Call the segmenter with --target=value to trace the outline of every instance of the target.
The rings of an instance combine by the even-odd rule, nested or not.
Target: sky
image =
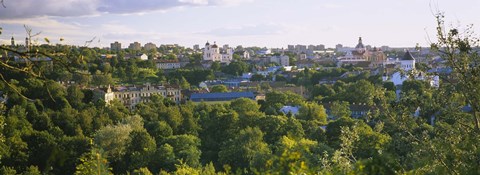
[[[4,0],[5,8],[0,7],[0,25],[3,29],[0,39],[0,43],[9,43],[12,35],[18,44],[23,44],[26,35],[24,24],[32,29],[33,33],[42,32],[36,38],[36,43],[40,44],[45,43],[43,38],[47,38],[53,43],[70,44],[84,46],[86,41],[93,40],[88,46],[93,47],[109,47],[111,42],[118,41],[125,47],[136,40],[142,44],[149,42],[157,44],[177,44],[188,47],[198,44],[202,47],[207,41],[234,46],[241,45],[245,47],[254,46],[273,48],[280,48],[298,44],[307,45],[325,44],[329,48],[341,43],[345,46],[355,46],[360,36],[364,44],[378,47],[386,45],[392,47],[414,47],[417,43],[422,46],[428,46],[430,42],[435,41],[436,22],[433,14],[439,11],[445,12],[447,26],[462,28],[470,24],[474,24],[474,30],[478,31],[480,23],[480,0],[286,0]]]

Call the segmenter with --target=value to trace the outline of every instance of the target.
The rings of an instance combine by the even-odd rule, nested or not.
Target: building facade
[[[133,42],[135,43],[130,43],[129,47],[127,48],[131,50],[140,51],[142,48],[141,44],[138,42]]]
[[[116,42],[110,44],[111,46],[110,45],[110,50],[116,52],[120,51],[122,48],[121,47],[121,43],[118,42],[118,41],[114,41]]]
[[[157,48],[156,44],[149,42],[150,43],[146,43],[144,46],[144,49],[147,51],[154,50],[158,49]]]
[[[289,66],[289,57],[284,55],[280,55],[282,56],[274,56],[270,57],[270,62],[275,63],[276,63],[281,66]]]
[[[181,63],[176,60],[160,60],[156,62],[156,67],[159,69],[165,70],[172,69],[176,69],[181,68]]]
[[[232,61],[233,57],[233,49],[229,47],[228,47],[225,49],[220,49],[216,43],[215,42],[212,46],[208,41],[205,45],[204,49],[203,58],[204,61],[216,61],[229,64]]]
[[[157,94],[169,99],[179,104],[182,99],[181,89],[177,87],[169,86],[158,86],[147,83],[147,84],[140,86],[124,86],[112,87],[108,86],[107,88],[99,89],[95,90],[97,97],[105,101],[106,105],[107,104],[116,99],[117,99],[128,108],[132,111],[136,105],[142,102],[149,102],[151,95]]]

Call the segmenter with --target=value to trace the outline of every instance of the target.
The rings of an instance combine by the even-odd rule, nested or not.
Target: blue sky
[[[430,41],[435,39],[435,21],[432,11],[445,11],[447,24],[455,26],[465,26],[473,23],[476,30],[480,24],[480,0],[474,0],[311,0],[5,0],[6,8],[0,8],[0,27],[4,28],[0,39],[1,43],[9,43],[11,36],[15,37],[19,43],[25,36],[24,24],[32,28],[34,32],[42,32],[38,39],[38,43],[42,43],[45,36],[53,42],[58,42],[60,38],[64,38],[63,44],[81,45],[95,37],[95,41],[90,46],[108,47],[111,42],[118,41],[125,47],[134,40],[143,43],[152,42],[156,44],[178,44],[190,47],[194,44],[203,45],[207,40],[211,42],[215,41],[219,44],[268,47],[285,47],[289,44],[325,44],[328,48],[340,43],[346,46],[354,46],[359,36],[363,37],[364,43],[372,46],[413,47],[418,43],[426,47]]]

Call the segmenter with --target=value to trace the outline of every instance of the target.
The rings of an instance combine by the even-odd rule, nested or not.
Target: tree
[[[315,103],[305,103],[303,104],[302,104],[299,110],[299,114],[297,118],[299,119],[306,120],[310,120],[325,124],[327,123],[327,115],[323,106]]]
[[[179,85],[181,89],[189,89],[190,87],[190,83],[185,79],[186,78],[182,76],[179,82]]]
[[[215,85],[211,87],[210,92],[228,92],[228,90],[226,86],[224,85]]]
[[[214,61],[211,66],[210,65],[211,70],[216,71],[220,71],[221,67],[221,66],[220,62],[216,61]]]
[[[480,133],[480,55],[477,48],[480,47],[480,43],[478,39],[475,35],[472,26],[468,26],[464,32],[460,32],[458,29],[454,28],[449,29],[444,26],[444,14],[440,13],[436,14],[437,30],[437,43],[432,43],[431,48],[440,53],[442,57],[446,59],[449,66],[453,69],[452,76],[457,80],[458,90],[465,98],[465,101],[472,106],[473,116],[473,123],[476,131]]]
[[[81,164],[77,165],[75,175],[108,175],[112,174],[110,169],[108,166],[108,162],[101,150],[94,148],[89,152],[84,154],[80,159],[80,163]]]
[[[232,140],[227,142],[224,146],[219,153],[219,162],[222,164],[227,164],[237,168],[241,170],[245,168],[252,170],[256,168],[261,168],[264,164],[271,152],[267,144],[263,140],[263,132],[258,128],[254,128],[248,127],[245,129],[240,131],[240,133]]]
[[[166,143],[172,146],[176,157],[176,160],[181,160],[191,167],[196,167],[200,166],[200,158],[201,152],[199,148],[200,144],[200,140],[198,137],[190,135],[176,135],[169,137],[166,141]]]
[[[251,76],[250,81],[261,81],[265,80],[265,76],[264,76],[260,74],[255,74]]]
[[[127,148],[126,149],[126,156],[125,154],[127,164],[129,167],[129,171],[133,171],[133,170],[148,166],[148,165],[151,161],[156,150],[156,144],[155,140],[145,131],[143,130],[139,130],[135,131],[132,131],[129,136],[130,143],[129,143]]]
[[[351,115],[350,106],[348,102],[344,101],[334,101],[331,106],[330,112],[332,116],[336,117],[337,118],[346,117],[350,117]]]

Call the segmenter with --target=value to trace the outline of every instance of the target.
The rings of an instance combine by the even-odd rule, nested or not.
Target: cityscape
[[[469,0],[460,2],[408,0],[404,2],[374,0],[366,2],[348,1],[342,2],[328,1],[219,0],[117,1],[95,0],[80,1],[30,0],[20,1],[2,0],[0,8],[0,174],[99,174],[136,174],[140,175],[163,174],[407,174],[480,174],[480,44],[476,26],[480,2]]]

